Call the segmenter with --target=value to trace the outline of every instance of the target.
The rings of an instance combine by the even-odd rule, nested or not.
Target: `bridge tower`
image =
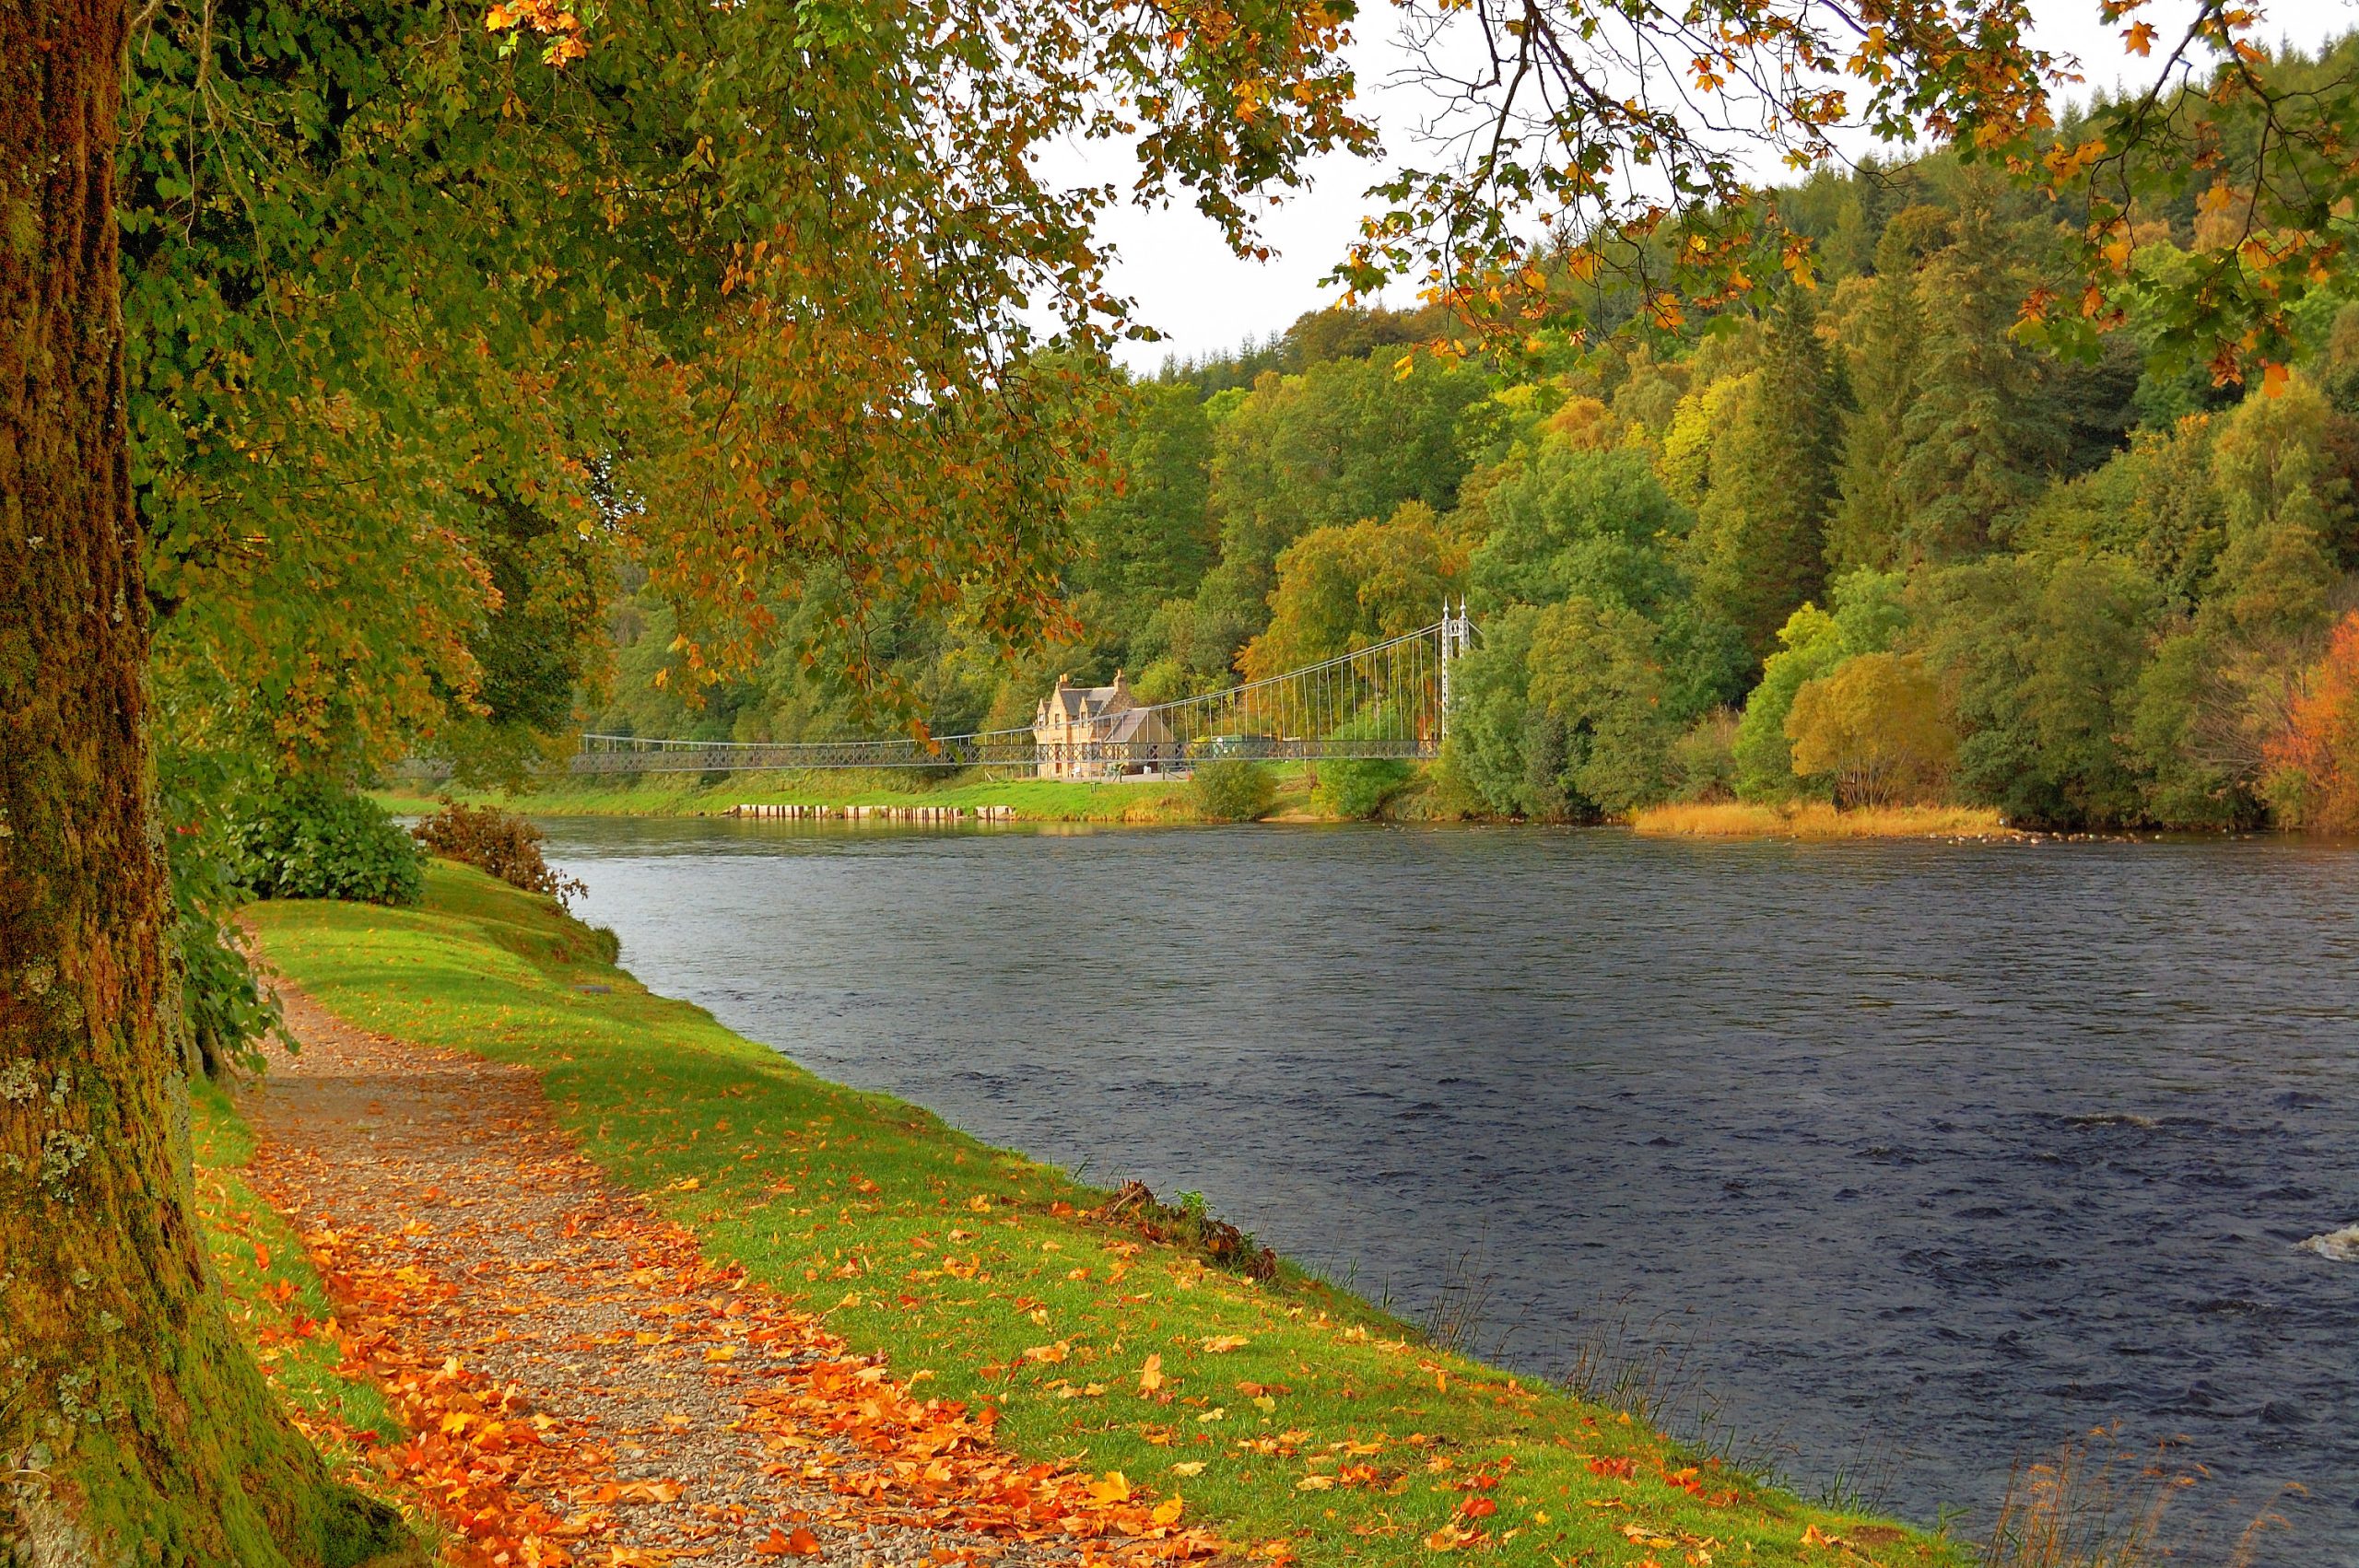
[[[1467,614],[1466,603],[1462,597],[1454,616],[1446,597],[1438,627],[1439,640],[1438,734],[1444,743],[1448,739],[1453,685],[1453,664],[1471,646],[1472,623]]]

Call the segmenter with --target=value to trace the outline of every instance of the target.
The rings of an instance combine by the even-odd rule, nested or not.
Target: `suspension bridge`
[[[1470,649],[1473,628],[1462,603],[1430,625],[1310,665],[1211,693],[1151,704],[1137,704],[1121,685],[1080,690],[1061,685],[1033,726],[943,736],[761,743],[666,740],[585,733],[569,769],[578,774],[694,772],[755,769],[1012,768],[1067,778],[1177,773],[1207,760],[1430,759],[1438,755],[1447,733],[1455,664]]]

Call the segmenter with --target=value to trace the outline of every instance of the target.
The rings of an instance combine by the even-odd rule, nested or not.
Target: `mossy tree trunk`
[[[123,353],[112,183],[126,19],[121,0],[0,0],[0,1560],[34,1563],[353,1563],[383,1555],[405,1539],[394,1516],[328,1480],[316,1455],[281,1415],[208,1279],[189,1192],[185,1099],[172,1029],[164,887],[146,734],[147,615],[127,460]]]

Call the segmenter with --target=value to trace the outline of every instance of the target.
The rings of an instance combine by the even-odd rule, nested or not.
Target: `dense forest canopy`
[[[1648,330],[1640,275],[1590,289],[1580,328],[1543,327],[1513,356],[1487,354],[1444,313],[1336,308],[1306,315],[1285,335],[1126,384],[1108,435],[1114,472],[1077,507],[1078,554],[1062,579],[1082,632],[1008,666],[954,618],[889,648],[938,732],[1021,723],[1059,672],[1102,680],[1121,667],[1150,699],[1191,694],[1334,655],[1432,621],[1444,595],[1468,594],[1482,627],[1444,769],[1471,810],[1580,819],[1680,799],[1963,800],[2048,825],[2349,825],[2358,720],[2348,708],[2352,634],[2335,627],[2359,605],[2359,288],[2341,268],[2288,311],[2289,362],[2248,387],[2165,345],[2172,323],[2133,310],[2086,355],[2050,351],[2037,305],[2076,275],[2078,233],[2048,195],[1945,153],[1906,165],[1822,172],[1770,198],[1818,257],[1812,276],[1669,330]],[[618,678],[588,721],[620,733],[755,741],[831,737],[861,723],[851,698],[787,660],[703,687],[679,678],[663,595],[625,593],[611,614]],[[2141,265],[2159,274],[2202,267],[2218,246],[2242,242],[2233,216],[2194,187],[2139,210]],[[2270,69],[2295,83],[2346,70],[2359,47],[2346,41],[2317,60],[2288,54]]]

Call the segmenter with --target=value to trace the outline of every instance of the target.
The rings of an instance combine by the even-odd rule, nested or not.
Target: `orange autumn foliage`
[[[2345,614],[2335,627],[2323,658],[2305,674],[2290,705],[2284,728],[2266,744],[2265,756],[2270,792],[2283,825],[2319,832],[2359,832],[2359,610]]]

